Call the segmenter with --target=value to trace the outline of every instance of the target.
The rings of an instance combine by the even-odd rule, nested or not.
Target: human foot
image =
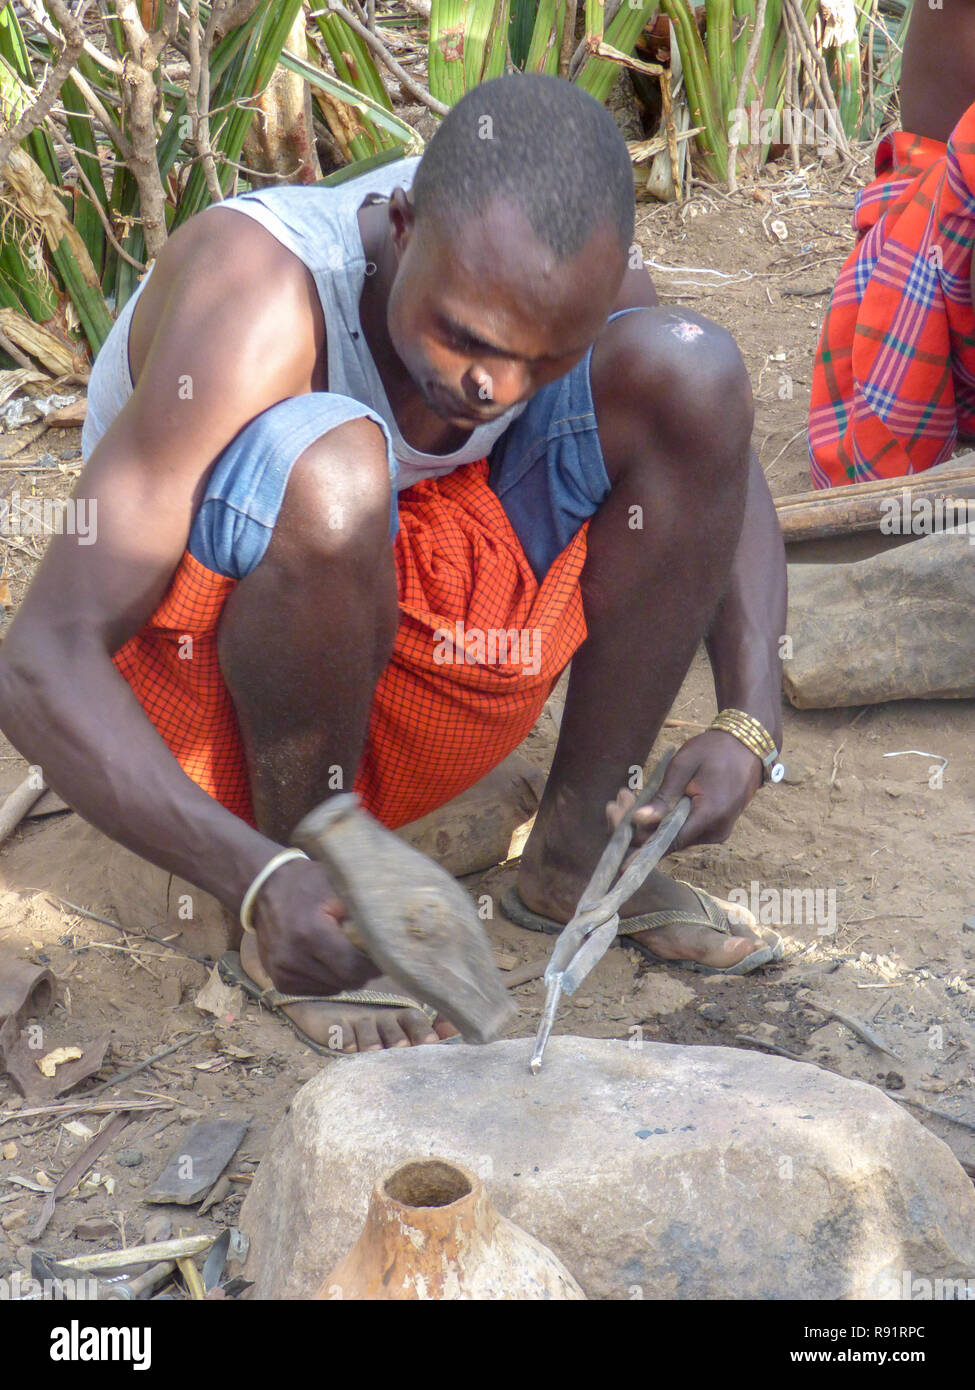
[[[457,1028],[440,1016],[432,1023],[420,1008],[371,1007],[367,1004],[314,1001],[279,1006],[299,1030],[311,1040],[329,1051],[351,1053],[436,1043],[457,1034]],[[240,948],[240,958],[243,971],[261,990],[274,988],[273,981],[261,962],[254,935],[244,935]],[[365,989],[402,996],[403,991],[388,977],[378,977],[367,982]]]
[[[655,870],[625,906],[621,914],[621,925],[633,917],[656,913],[680,913],[692,916],[696,922],[680,921],[667,923],[627,936],[649,954],[662,961],[692,962],[713,970],[730,970],[768,944],[754,929],[757,924],[751,915],[738,906],[712,899],[725,914],[724,929],[705,924],[709,916],[696,890]],[[559,923],[566,923],[572,915],[583,887],[564,873],[530,872],[523,865],[518,881],[518,896],[530,911]]]

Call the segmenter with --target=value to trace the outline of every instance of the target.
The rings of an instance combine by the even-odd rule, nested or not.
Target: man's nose
[[[471,378],[479,402],[486,406],[493,404],[506,408],[527,397],[532,391],[531,377],[526,365],[515,363],[501,363],[488,366],[477,364],[471,369]]]

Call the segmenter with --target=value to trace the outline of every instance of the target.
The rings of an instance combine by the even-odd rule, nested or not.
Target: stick
[[[144,1061],[124,1070],[93,1088],[89,1095],[95,1095],[110,1087],[118,1085],[152,1066],[156,1062],[176,1051],[195,1039],[203,1035],[207,1030],[201,1029],[190,1034],[179,1041],[156,1053]]]
[[[0,1114],[0,1125],[14,1119],[20,1120],[40,1116],[60,1117],[78,1113],[108,1113],[120,1109],[120,1102],[115,1100],[106,1102],[93,1102],[79,1101],[32,1107],[13,1111],[7,1111]],[[141,1111],[171,1108],[173,1102],[158,1101],[126,1102],[125,1108],[134,1111]]]
[[[548,958],[527,963],[505,973],[505,983],[509,989],[515,988],[522,984],[543,976],[548,963]]]
[[[837,1010],[810,1000],[808,1004],[822,1014],[844,1025],[863,1041],[898,1062],[903,1063],[903,1058],[883,1044],[878,1037],[861,1023],[850,1016]]]
[[[906,492],[909,503],[922,499],[932,503],[949,500],[961,503],[975,498],[975,453],[970,453],[936,470],[892,479],[886,479],[790,495],[776,499],[776,508],[784,539],[788,541],[812,540],[879,529],[880,522],[891,513],[891,502],[901,500]]]
[[[42,777],[38,777],[37,771],[33,771],[8,797],[0,808],[0,845],[8,838],[47,789]]]
[[[931,1107],[919,1101],[911,1099],[889,1091],[885,1091],[886,1095],[902,1104],[909,1105],[930,1115],[954,1124],[975,1133],[975,1123],[936,1108]]]
[[[446,115],[450,108],[445,104],[434,97],[412,77],[392,56],[384,44],[366,25],[361,23],[339,0],[330,0],[329,10],[336,13],[355,31],[408,92],[418,101],[439,115]]]
[[[736,1041],[770,1051],[789,1060],[800,1062],[805,1060],[800,1056],[772,1042],[759,1039],[747,1034],[737,1033],[735,1037]]]

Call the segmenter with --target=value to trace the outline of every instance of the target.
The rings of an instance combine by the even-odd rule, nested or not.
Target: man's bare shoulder
[[[267,319],[279,326],[280,342],[279,365],[285,358],[293,362],[296,376],[294,395],[303,390],[323,389],[313,384],[317,361],[324,360],[324,322],[313,276],[301,261],[257,221],[231,208],[214,207],[190,220],[173,235],[156,264],[133,313],[129,339],[129,359],[133,381],[136,385],[164,318],[168,335],[179,338],[183,330],[197,341],[201,327],[197,310],[202,298],[210,309],[203,330],[217,366],[222,352],[239,353],[242,334],[251,323],[256,335],[265,335]]]

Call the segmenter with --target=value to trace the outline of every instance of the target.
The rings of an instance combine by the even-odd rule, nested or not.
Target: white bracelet
[[[293,848],[283,850],[272,857],[256,876],[244,895],[239,914],[240,924],[245,932],[255,932],[251,920],[252,911],[258,893],[265,882],[276,869],[285,863],[298,858],[307,859],[308,857],[303,851]]]

